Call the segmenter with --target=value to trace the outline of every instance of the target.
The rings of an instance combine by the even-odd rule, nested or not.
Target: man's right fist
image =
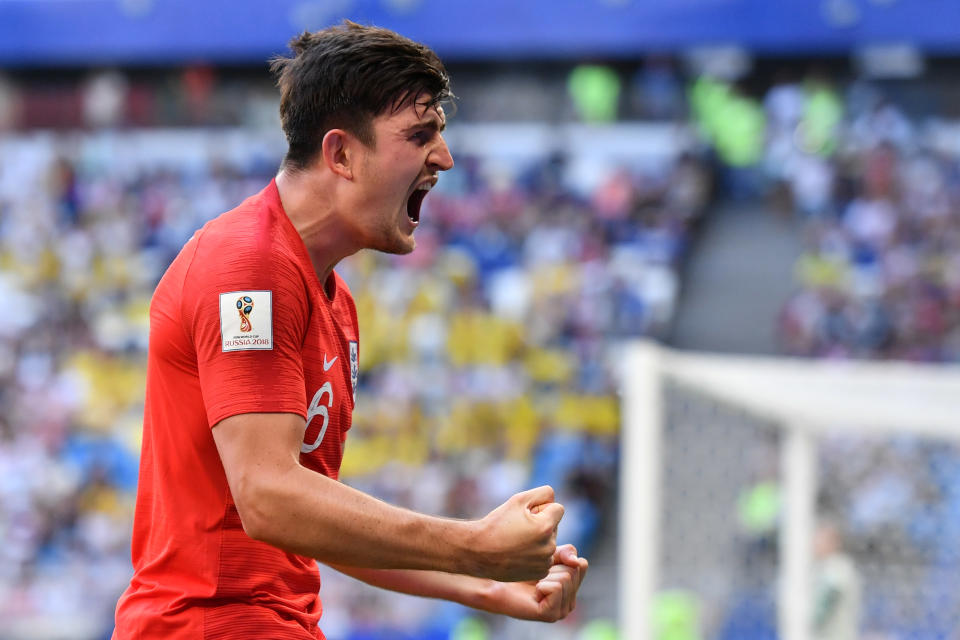
[[[564,507],[554,501],[554,490],[547,485],[516,494],[476,523],[470,543],[471,550],[476,559],[471,574],[506,582],[538,580],[547,575],[552,565],[556,546],[557,526],[564,514]]]

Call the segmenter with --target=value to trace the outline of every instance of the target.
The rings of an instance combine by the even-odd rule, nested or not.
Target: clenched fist
[[[564,513],[563,506],[554,501],[554,490],[548,486],[542,486],[515,495],[473,525],[469,543],[474,566],[470,567],[470,574],[505,582],[537,580],[547,577],[554,562],[557,526]]]

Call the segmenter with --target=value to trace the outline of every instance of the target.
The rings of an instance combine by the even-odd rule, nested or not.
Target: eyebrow
[[[411,133],[420,129],[430,129],[437,132],[443,132],[446,127],[446,123],[445,119],[438,124],[438,119],[432,118],[427,121],[420,121],[408,127],[403,131],[406,133]]]

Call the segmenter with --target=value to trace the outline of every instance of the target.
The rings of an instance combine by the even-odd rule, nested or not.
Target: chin
[[[411,236],[408,237],[396,238],[386,240],[378,246],[372,247],[376,250],[385,253],[396,255],[406,255],[413,252],[416,246],[416,240]]]
[[[415,250],[416,246],[416,242],[415,238],[411,235],[407,241],[403,253],[404,255],[411,253]]]

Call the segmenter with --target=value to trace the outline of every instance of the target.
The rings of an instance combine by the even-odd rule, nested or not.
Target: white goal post
[[[778,585],[776,599],[778,636],[784,640],[810,640],[812,542],[816,516],[817,476],[817,440],[825,433],[908,434],[946,442],[960,440],[960,367],[883,362],[830,361],[767,357],[746,357],[679,352],[648,341],[637,341],[620,350],[623,399],[619,518],[619,619],[623,639],[653,640],[651,628],[655,597],[664,586],[660,575],[663,541],[664,444],[666,384],[678,386],[718,404],[755,417],[779,430],[779,479],[782,498],[776,560]]]

